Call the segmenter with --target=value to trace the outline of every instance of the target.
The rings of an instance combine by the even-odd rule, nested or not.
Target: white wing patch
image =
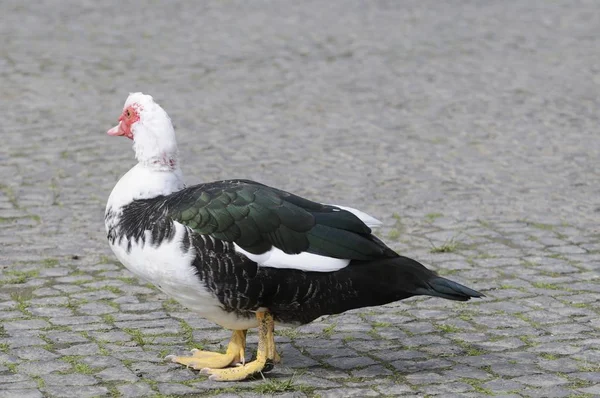
[[[312,272],[331,272],[339,270],[345,267],[350,263],[350,259],[341,259],[305,252],[297,254],[287,254],[274,246],[268,251],[258,255],[247,252],[236,244],[234,244],[236,252],[243,254],[251,260],[256,262],[259,266],[286,269],[293,269]],[[367,225],[368,227],[373,228],[382,225],[381,221],[359,210],[350,207],[331,204],[328,206],[333,206],[352,213]]]
[[[326,204],[329,206],[333,206],[346,211],[352,213],[367,225],[368,227],[373,228],[378,227],[382,225],[381,221],[373,217],[368,214],[356,209],[350,207],[337,205],[333,204]]]
[[[334,258],[306,252],[295,254],[287,254],[281,250],[275,247],[264,253],[258,255],[247,252],[236,244],[234,244],[236,252],[243,254],[251,260],[255,262],[260,266],[276,268],[291,269],[316,272],[331,272],[336,271],[345,267],[349,264],[350,260]]]

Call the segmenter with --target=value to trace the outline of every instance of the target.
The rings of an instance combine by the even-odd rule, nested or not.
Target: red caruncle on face
[[[133,140],[133,133],[131,129],[132,125],[140,120],[139,110],[141,110],[141,106],[134,104],[125,108],[119,118],[119,124],[108,131],[107,134],[114,136],[124,136],[128,138]]]

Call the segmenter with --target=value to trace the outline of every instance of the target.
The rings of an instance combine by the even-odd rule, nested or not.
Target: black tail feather
[[[434,296],[457,301],[467,301],[471,298],[478,298],[485,297],[483,294],[458,283],[439,276],[436,276],[426,282],[427,287],[420,287],[415,290],[417,294]]]
[[[394,278],[399,289],[414,295],[426,295],[458,301],[467,301],[471,298],[476,298],[485,297],[482,293],[440,276],[428,269],[418,262],[406,257],[400,256],[390,261],[395,265],[396,274]]]

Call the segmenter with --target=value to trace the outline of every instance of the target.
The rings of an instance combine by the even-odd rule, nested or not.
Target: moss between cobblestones
[[[323,329],[322,334],[328,337],[330,337],[332,336],[334,332],[336,327],[337,327],[337,323],[334,323],[328,326]]]
[[[43,260],[42,259],[42,264],[46,267],[54,267],[58,265],[59,264],[59,260],[55,258],[47,258]]]
[[[123,294],[123,291],[117,287],[108,285],[104,287],[103,286],[102,290],[107,290],[115,294],[119,295]]]
[[[159,351],[158,356],[159,358],[163,358],[170,354],[171,350],[169,349],[163,349]]]
[[[438,324],[434,326],[439,330],[444,333],[457,333],[462,331],[458,328],[452,325],[446,324]]]
[[[120,310],[120,305],[112,300],[108,299],[101,299],[103,300],[99,300],[99,302],[106,304],[118,310]]]
[[[5,363],[4,366],[6,366],[10,372],[15,373],[17,373],[17,368],[18,364],[16,363]]]
[[[28,301],[32,299],[33,295],[31,290],[19,289],[20,290],[12,291],[10,295],[11,299],[17,303],[17,309],[23,313],[26,317],[30,317],[33,315],[28,311],[29,305]]]
[[[443,243],[443,244],[439,246],[435,246],[434,244],[430,242],[432,246],[430,250],[430,253],[452,253],[458,250],[460,246],[460,243],[458,242],[453,238],[451,238]]]
[[[518,336],[519,339],[528,347],[534,347],[538,345],[538,343],[533,342],[532,339],[534,337],[530,336],[524,335],[522,336]]]
[[[476,392],[490,396],[495,396],[496,394],[491,390],[485,388],[480,385],[484,382],[482,380],[469,378],[460,378],[459,380],[471,386],[475,391]]]
[[[275,335],[287,337],[291,339],[296,338],[299,334],[298,330],[294,328],[286,328],[282,329],[276,329],[275,331]]]
[[[181,309],[178,302],[175,300],[171,298],[170,298],[162,302],[162,304],[163,308],[167,311],[175,311]]]
[[[68,297],[67,300],[68,300],[66,305],[64,306],[70,309],[74,310],[78,309],[79,304],[80,305],[87,304],[88,302],[88,300],[84,299],[78,299],[80,300],[73,299],[70,297]]]
[[[550,360],[556,360],[560,357],[556,355],[555,354],[547,353],[540,353],[539,356],[545,359]]]
[[[72,369],[57,373],[64,374],[69,374],[74,372],[77,373],[90,375],[88,374],[94,374],[95,370],[88,365],[84,363],[80,362],[81,356],[64,356],[59,359],[71,365]]]
[[[440,269],[436,272],[440,275],[443,276],[450,276],[456,274],[460,272],[460,270],[456,269]]]
[[[554,253],[547,256],[547,257],[551,258],[564,260],[567,261],[566,257],[561,254],[557,253]]]
[[[42,389],[45,387],[45,383],[44,379],[40,376],[36,375],[33,375],[32,378],[37,384],[38,389]]]
[[[400,231],[399,231],[396,229],[391,229],[388,233],[387,237],[391,240],[395,240],[399,239],[400,235]]]
[[[537,229],[550,231],[554,229],[556,227],[552,225],[544,223],[528,221],[528,220],[519,219],[517,222],[521,222],[526,224],[526,225]]]
[[[279,393],[290,392],[302,392],[308,394],[312,394],[316,388],[301,384],[296,384],[296,376],[295,374],[288,379],[283,380],[271,379],[265,379],[263,375],[263,383],[258,384],[253,387],[252,390],[253,391],[260,394],[268,394],[270,395]]]
[[[551,290],[565,290],[568,288],[565,288],[558,286],[554,284],[541,282],[533,282],[532,285],[533,286],[537,288]]]
[[[572,388],[584,388],[593,385],[593,382],[592,382],[588,380],[577,379],[570,376],[564,373],[556,373],[560,376],[568,380],[569,380],[569,386]]]
[[[16,208],[19,208],[19,206],[13,189],[9,186],[4,184],[0,184],[0,191],[4,193],[4,194],[12,205]]]
[[[430,222],[432,222],[439,218],[443,217],[443,214],[441,213],[434,212],[432,213],[428,213],[425,215],[425,219]]]
[[[182,334],[187,344],[191,344],[193,341],[193,329],[188,323],[183,320],[180,320],[179,322],[182,329]],[[196,347],[196,348],[201,349],[203,348],[200,348]]]
[[[387,322],[375,322],[370,325],[374,328],[381,328],[390,327],[392,326],[391,323]]]
[[[8,270],[4,272],[4,275],[9,276],[9,278],[5,280],[0,281],[0,284],[23,284],[27,282],[31,278],[37,277],[39,274],[38,270],[25,271],[13,270]]]
[[[375,329],[373,329],[365,333],[368,333],[366,334],[373,338],[379,340],[383,339],[382,338],[377,332]]]
[[[109,385],[111,386],[107,386],[109,393],[111,397],[118,398],[122,397],[122,395],[114,385]]]
[[[347,343],[352,341],[356,339],[356,337],[352,336],[346,336],[342,338],[342,341],[345,343]]]
[[[123,331],[131,336],[133,341],[139,346],[142,347],[146,345],[147,344],[151,344],[155,341],[155,336],[149,337],[145,337],[141,331],[137,329],[125,328],[124,327]]]
[[[114,262],[112,258],[108,256],[104,255],[101,255],[99,260],[99,264],[109,264]]]
[[[115,319],[113,315],[111,314],[103,314],[102,316],[103,320],[107,323],[112,324],[115,322]]]
[[[409,383],[408,384],[406,377],[398,372],[398,371],[395,367],[388,363],[382,363],[383,367],[392,372],[393,373],[387,376],[386,375],[386,379],[396,384],[404,384],[410,386],[411,388],[415,388]]]
[[[132,277],[119,277],[115,278],[127,284],[137,284],[138,282],[138,280],[136,278]]]
[[[453,339],[453,342],[464,350],[466,355],[471,356],[479,356],[485,354],[487,352],[470,344],[462,340],[457,339]]]
[[[526,322],[535,328],[540,328],[541,326],[541,324],[537,322],[531,320],[526,314],[522,313],[517,313],[513,314],[513,316]],[[520,336],[523,337],[529,337],[527,336]]]
[[[586,361],[581,361],[584,363],[579,364],[578,367],[580,371],[585,372],[600,372],[600,364],[592,363],[590,363]]]

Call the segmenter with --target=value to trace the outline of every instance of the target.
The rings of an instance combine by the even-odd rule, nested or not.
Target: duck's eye
[[[128,110],[126,111],[126,115],[128,118],[132,115],[131,114],[130,110]]]

